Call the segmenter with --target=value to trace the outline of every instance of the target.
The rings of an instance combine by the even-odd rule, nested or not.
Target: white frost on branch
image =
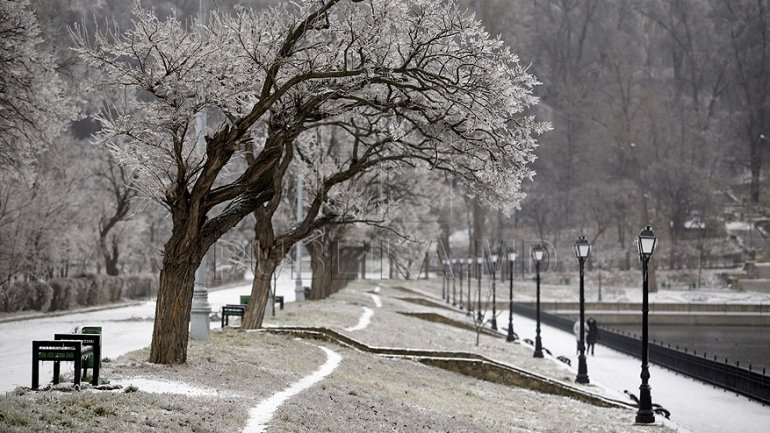
[[[140,165],[146,191],[160,200],[181,185],[189,190],[211,156],[195,148],[194,117],[204,109],[220,123],[209,135],[267,124],[265,143],[283,134],[317,134],[319,128],[331,127],[348,140],[333,158],[312,169],[318,183],[347,170],[365,172],[386,163],[399,165],[407,177],[414,168],[442,171],[461,182],[472,195],[491,205],[509,211],[521,201],[521,181],[531,178],[536,136],[550,128],[526,113],[538,101],[531,91],[538,84],[499,38],[492,38],[475,17],[460,10],[454,2],[423,0],[328,0],[323,2],[301,1],[258,12],[243,8],[233,15],[213,13],[207,26],[182,24],[173,17],[162,19],[136,6],[132,28],[120,34],[115,28],[98,33],[92,41],[78,28],[74,32],[81,56],[105,71],[105,79],[99,85],[130,89],[134,95],[130,108],[118,108],[101,119],[104,127],[98,139],[112,144],[124,163]],[[299,26],[306,18],[331,4],[307,30]],[[317,143],[318,149],[305,149],[309,161],[329,150]],[[241,143],[217,143],[242,149]]]
[[[13,171],[24,176],[26,170],[35,165],[37,159],[63,130],[74,117],[72,106],[65,98],[64,86],[57,73],[54,58],[44,46],[38,21],[32,10],[28,0],[11,1],[3,0],[0,4],[0,173]]]

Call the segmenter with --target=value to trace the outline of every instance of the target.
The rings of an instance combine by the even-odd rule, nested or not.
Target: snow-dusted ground
[[[370,322],[374,312],[371,308],[366,307],[362,307],[363,311],[359,320],[357,324],[344,330],[349,331],[356,331],[364,329],[368,326]]]
[[[138,306],[0,324],[0,391],[8,391],[19,385],[29,386],[31,370],[31,340],[50,338],[54,332],[65,332],[76,326],[103,326],[104,356],[114,358],[121,354],[150,345],[154,302],[146,302]],[[679,375],[653,365],[651,370],[652,399],[670,410],[675,421],[693,432],[713,433],[726,431],[763,432],[770,423],[770,408]],[[624,398],[622,391],[626,389],[638,395],[640,361],[598,345],[595,357],[588,357],[588,373],[593,386],[605,388],[620,398]],[[576,363],[574,335],[544,326],[542,332],[543,344],[556,355],[567,355]],[[250,293],[250,284],[245,283],[234,288],[211,292],[208,297],[214,311],[228,303],[237,303],[239,295]],[[513,327],[522,338],[534,338],[534,321],[515,315]],[[293,300],[294,282],[285,271],[278,283],[278,294],[285,296],[288,301]],[[747,293],[734,293],[735,297],[730,297],[731,292],[709,293],[709,300],[717,296],[727,298],[726,303],[737,297],[752,297]],[[42,363],[41,380],[45,382],[50,375],[50,363]],[[218,322],[211,322],[212,329],[219,327]],[[498,320],[504,325],[504,313]],[[567,370],[563,364],[553,361]],[[568,375],[575,374],[573,369]]]
[[[119,385],[125,388],[131,386],[135,386],[143,392],[162,394],[166,393],[173,394],[178,394],[190,396],[207,397],[214,397],[221,396],[223,393],[215,389],[197,387],[181,382],[161,380],[139,377],[129,379],[113,381],[110,383],[114,385]]]
[[[322,346],[317,346],[325,352],[327,356],[327,360],[319,369],[280,392],[263,401],[258,405],[249,411],[249,418],[245,427],[242,433],[263,433],[274,413],[285,401],[315,384],[333,372],[341,362],[342,358],[338,353]]]

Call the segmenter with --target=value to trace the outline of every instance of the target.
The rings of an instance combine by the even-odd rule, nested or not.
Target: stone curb
[[[324,340],[364,352],[387,357],[407,359],[479,379],[508,386],[515,386],[534,390],[543,393],[569,397],[596,406],[629,409],[634,409],[627,403],[598,395],[552,379],[510,365],[495,361],[478,354],[458,351],[441,351],[375,347],[367,345],[331,329],[320,327],[278,327],[261,329],[259,332],[294,335],[306,338]]]

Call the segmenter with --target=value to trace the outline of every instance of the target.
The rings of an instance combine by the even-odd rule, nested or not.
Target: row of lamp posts
[[[649,380],[650,376],[648,361],[648,264],[656,245],[656,238],[650,226],[646,226],[641,232],[637,240],[637,245],[642,267],[643,278],[642,323],[642,355],[640,395],[637,414],[635,419],[636,423],[645,424],[653,423],[655,419],[652,404]],[[585,326],[584,265],[591,252],[591,245],[584,236],[580,236],[573,247],[579,264],[579,317],[578,368],[576,382],[585,384],[589,383],[585,353]],[[476,272],[478,289],[477,312],[477,320],[482,320],[481,305],[481,258],[456,259],[452,261],[452,265],[459,265],[460,299],[458,304],[455,297],[455,283],[453,277],[452,290],[452,305],[457,305],[463,310],[463,264],[467,262],[467,292],[466,315],[472,315],[471,278],[473,264],[477,265]],[[535,264],[536,278],[536,331],[534,357],[543,359],[543,353],[540,329],[540,277],[541,265],[547,256],[547,250],[540,244],[536,244],[531,251],[532,258]],[[512,321],[513,299],[513,265],[517,254],[512,251],[507,254],[509,265],[509,308],[508,327],[506,341],[515,341]],[[492,271],[493,308],[491,326],[496,330],[496,312],[495,275]],[[447,302],[450,302],[448,281],[444,291]],[[493,256],[493,262],[497,264],[497,258]]]
[[[641,232],[637,240],[637,245],[640,259],[642,263],[643,282],[642,293],[642,356],[640,393],[637,413],[634,422],[641,424],[654,423],[655,419],[652,406],[649,368],[648,361],[648,314],[649,310],[648,299],[649,288],[648,283],[648,264],[656,245],[656,238],[652,229],[648,224]],[[584,279],[584,264],[590,253],[591,246],[584,236],[580,236],[574,246],[575,254],[578,259],[580,276],[579,285],[579,344],[578,371],[576,379],[577,383],[589,383],[585,354]]]

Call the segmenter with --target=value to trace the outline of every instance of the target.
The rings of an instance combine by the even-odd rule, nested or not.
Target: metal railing
[[[682,374],[745,396],[765,404],[770,404],[770,378],[765,373],[764,368],[761,373],[756,371],[716,360],[681,351],[677,349],[650,342],[649,347],[649,358],[650,362]],[[601,344],[605,346],[634,357],[640,357],[642,348],[641,340],[636,337],[605,328],[601,328]],[[570,319],[541,311],[541,322],[572,334],[574,321]],[[514,313],[530,318],[535,318],[535,309],[529,306],[518,304],[514,304]]]

